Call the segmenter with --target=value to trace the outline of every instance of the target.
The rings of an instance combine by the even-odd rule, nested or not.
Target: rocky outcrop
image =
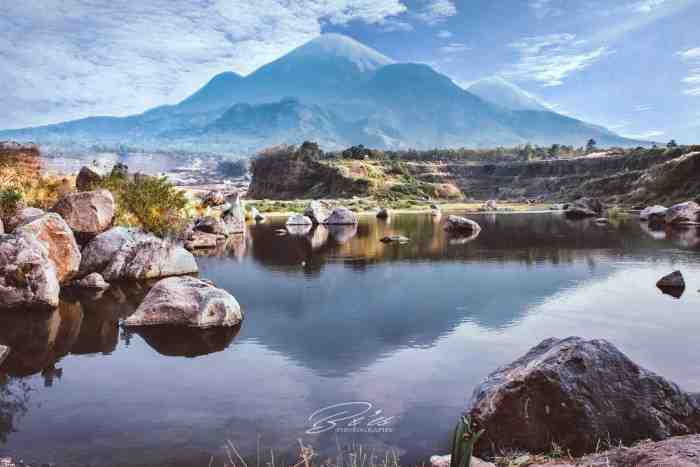
[[[60,214],[73,231],[79,241],[85,242],[108,229],[113,223],[115,211],[115,203],[112,194],[106,190],[99,190],[95,191],[85,191],[69,194],[60,199],[51,210]]]
[[[565,208],[564,211],[565,216],[573,219],[589,217],[596,217],[600,216],[603,210],[603,205],[598,199],[594,198],[583,197],[576,200]]]
[[[666,211],[665,222],[670,225],[675,225],[700,224],[700,205],[692,201],[687,201],[687,202],[676,204],[672,206]]]
[[[470,219],[464,217],[453,215],[449,215],[446,220],[444,227],[444,230],[449,233],[456,234],[471,234],[475,232],[480,232],[481,228],[478,223]]]
[[[28,222],[21,224],[15,228],[14,234],[34,239],[45,248],[49,258],[54,265],[58,281],[62,284],[67,283],[77,274],[81,260],[81,253],[73,233],[69,226],[59,214],[49,213]]]
[[[141,280],[196,273],[198,269],[194,257],[185,249],[170,242],[142,232],[137,230],[120,227],[115,227],[97,236],[84,247],[79,272],[81,278],[91,273],[97,272],[101,274],[106,281],[135,280]]]
[[[700,402],[663,378],[638,366],[606,340],[586,340],[576,337],[565,339],[547,339],[514,362],[497,370],[486,378],[474,392],[468,412],[475,425],[486,430],[475,451],[476,455],[495,454],[505,450],[521,450],[534,453],[547,452],[554,443],[576,455],[594,452],[602,439],[612,444],[628,445],[643,439],[661,440],[676,435],[683,435],[700,431]]]
[[[358,224],[358,219],[354,212],[347,208],[343,207],[335,207],[332,211],[324,223],[324,224],[329,225],[354,225]]]
[[[9,235],[0,235],[0,310],[16,309],[31,310],[46,310],[58,307],[60,290],[55,268],[53,263],[49,258],[45,248],[38,242],[29,237]]]
[[[80,170],[76,178],[76,189],[80,192],[93,190],[102,182],[103,178],[99,173],[89,167],[83,166]]]
[[[700,467],[700,434],[674,437],[659,442],[645,441],[630,447],[622,447],[612,449],[599,453],[572,460],[566,459],[556,460],[528,461],[525,465],[529,467]]]
[[[331,214],[332,209],[332,205],[328,202],[317,200],[312,200],[307,206],[304,211],[304,215],[311,219],[314,224],[324,224],[327,220]]]
[[[248,193],[248,198],[259,199],[331,198],[335,197],[340,198],[367,194],[369,190],[369,181],[365,179],[357,179],[344,175],[341,170],[316,159],[313,155],[301,149],[297,150],[291,148],[272,152],[258,156],[251,161],[251,169],[252,179]]]
[[[233,326],[240,323],[243,318],[242,312],[236,299],[224,290],[216,288],[208,282],[192,277],[176,277],[160,280],[148,293],[134,314],[128,317],[124,322],[125,326],[179,325],[203,328],[222,326]]]
[[[29,222],[42,216],[46,213],[41,209],[30,207],[20,209],[11,216],[5,220],[5,231],[8,233],[12,233],[16,227],[22,224]]]

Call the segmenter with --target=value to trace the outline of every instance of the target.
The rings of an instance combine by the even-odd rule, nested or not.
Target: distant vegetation
[[[219,163],[217,168],[219,173],[227,177],[242,177],[246,175],[248,171],[248,164],[246,160],[240,159],[241,160],[232,161],[226,160]]]

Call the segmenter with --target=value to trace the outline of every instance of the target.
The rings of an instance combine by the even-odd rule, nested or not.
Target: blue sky
[[[255,0],[27,0],[23,2],[0,0],[0,106],[6,110],[0,117],[0,128],[39,125],[92,115],[126,115],[183,99],[218,72],[232,70],[246,74],[324,32],[344,33],[399,61],[426,62],[462,86],[486,76],[501,75],[542,99],[557,111],[606,126],[622,134],[659,140],[700,141],[700,0]]]

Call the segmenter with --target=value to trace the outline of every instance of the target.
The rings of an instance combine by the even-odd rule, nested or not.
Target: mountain
[[[555,113],[529,94],[502,79],[493,78],[474,83],[467,91],[427,65],[397,62],[352,39],[338,34],[324,34],[244,77],[232,72],[218,74],[196,92],[177,104],[158,107],[130,117],[94,117],[48,126],[0,132],[0,139],[24,140],[61,146],[126,145],[148,149],[179,149],[249,153],[273,144],[298,143],[305,139],[316,140],[326,149],[337,149],[356,144],[382,148],[411,148],[508,146],[527,143],[584,145],[590,137],[602,145],[638,146],[641,142],[623,138],[603,128]]]
[[[483,79],[471,84],[467,89],[471,93],[490,103],[497,105],[509,110],[518,111],[524,110],[545,111],[551,110],[546,106],[533,95],[500,77],[495,76]]]

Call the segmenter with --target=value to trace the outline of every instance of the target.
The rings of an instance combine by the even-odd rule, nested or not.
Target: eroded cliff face
[[[24,175],[29,177],[38,176],[41,169],[41,164],[40,151],[36,145],[28,144],[20,144],[13,142],[0,142],[0,170],[7,168],[19,171]]]

